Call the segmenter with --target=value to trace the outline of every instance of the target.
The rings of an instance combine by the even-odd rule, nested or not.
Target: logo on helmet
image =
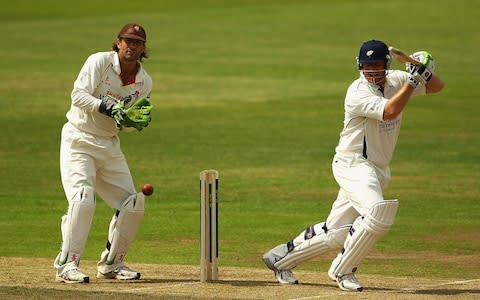
[[[371,56],[375,53],[374,52],[373,50],[370,50],[366,52],[366,55],[370,57]]]

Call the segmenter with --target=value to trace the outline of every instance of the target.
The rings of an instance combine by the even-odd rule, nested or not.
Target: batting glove
[[[432,73],[436,72],[435,71],[435,65],[433,57],[429,52],[425,51],[419,51],[410,55],[410,57],[421,63],[426,66],[426,68]],[[406,68],[406,72],[413,73],[415,68],[418,68],[418,66],[414,64],[407,63],[405,64]]]
[[[418,86],[419,82],[413,75],[409,74],[407,78],[407,83],[413,87],[414,90],[417,86]]]
[[[426,68],[426,65],[421,65],[416,67],[411,74],[417,81],[425,85],[426,85],[428,81],[432,78],[432,72]]]
[[[434,61],[432,56],[429,52],[425,51],[418,51],[409,56],[423,64],[417,65],[409,63],[406,63],[406,71],[410,73],[414,78],[415,76],[416,81],[425,85],[431,78],[435,70],[435,66]]]

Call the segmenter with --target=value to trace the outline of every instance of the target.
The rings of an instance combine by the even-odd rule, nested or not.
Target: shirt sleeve
[[[103,69],[104,69],[103,64],[104,64],[100,56],[93,54],[87,59],[82,68],[75,82],[71,95],[72,105],[83,109],[87,111],[98,111],[101,100],[93,96],[95,89],[100,85],[102,73]]]
[[[376,119],[382,121],[384,108],[388,100],[382,96],[378,95],[367,89],[361,86],[356,88],[351,86],[347,94],[345,102],[345,111],[352,117],[364,117]]]

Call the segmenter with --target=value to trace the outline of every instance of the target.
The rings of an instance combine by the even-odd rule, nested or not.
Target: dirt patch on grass
[[[358,276],[366,289],[361,293],[346,292],[339,289],[335,282],[329,281],[324,272],[297,271],[296,275],[301,282],[297,285],[279,285],[269,270],[226,267],[221,267],[218,281],[210,283],[199,283],[199,266],[137,264],[130,264],[130,266],[142,272],[142,279],[135,281],[100,280],[95,278],[96,266],[94,261],[82,261],[82,271],[91,276],[91,282],[87,284],[74,284],[56,283],[51,259],[42,259],[0,257],[0,299],[99,299],[105,297],[114,297],[118,299],[310,299],[346,299],[354,296],[358,299],[476,299],[480,297],[480,278],[462,279],[436,279],[405,277],[392,277],[362,274]]]

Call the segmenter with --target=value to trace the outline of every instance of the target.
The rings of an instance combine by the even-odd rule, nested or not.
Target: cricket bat
[[[394,55],[399,62],[405,63],[409,63],[417,65],[422,65],[422,63],[405,54],[405,53],[397,48],[391,46],[387,49],[389,49],[390,53],[394,54]]]

